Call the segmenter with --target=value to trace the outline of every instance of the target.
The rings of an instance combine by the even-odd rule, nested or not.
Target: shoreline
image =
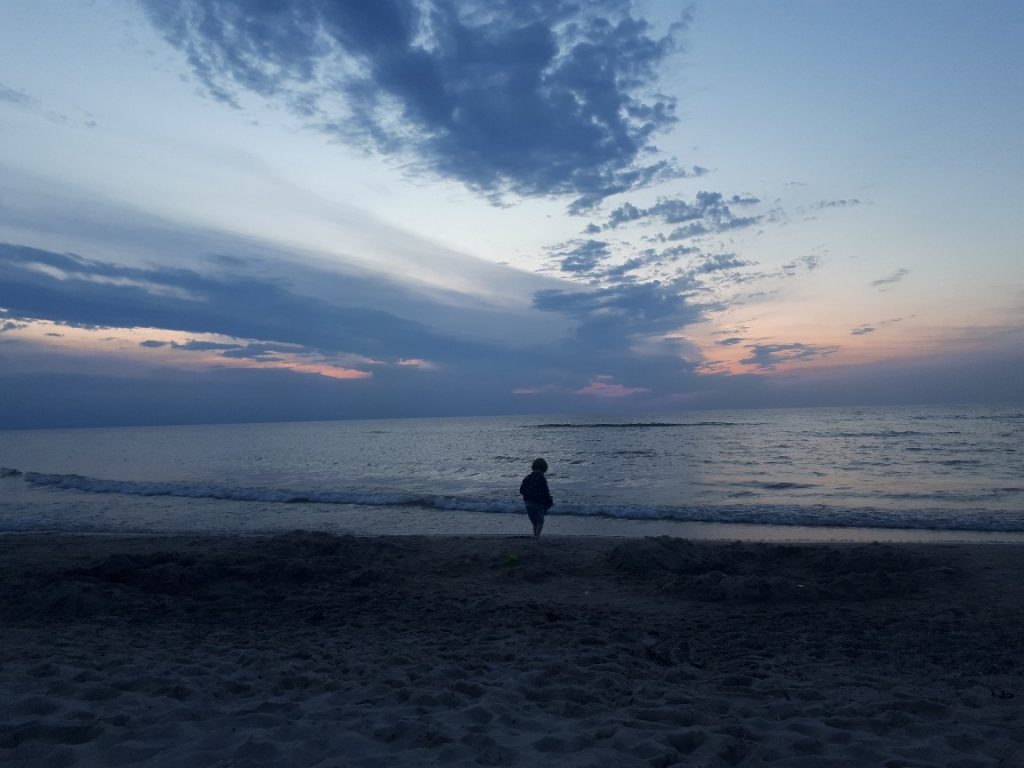
[[[587,517],[583,518],[549,515],[543,538],[630,540],[664,536],[678,539],[711,543],[740,542],[752,544],[786,544],[829,545],[852,544],[930,545],[993,545],[1024,546],[1024,532],[956,529],[868,528],[647,520]],[[184,538],[243,539],[275,537],[298,531],[338,536],[353,536],[364,539],[383,538],[477,538],[481,537],[530,538],[526,516],[511,515],[503,518],[488,514],[476,531],[465,525],[460,513],[453,514],[447,522],[419,528],[398,513],[399,521],[384,521],[384,514],[363,528],[348,529],[340,525],[319,527],[283,526],[275,530],[126,530],[122,531],[49,529],[0,530],[0,538],[42,536],[58,537],[135,538],[153,537],[167,539]]]
[[[29,534],[70,535],[280,535],[296,529],[321,531],[337,535],[380,536],[397,535],[517,535],[531,531],[525,512],[498,513],[457,510],[327,504],[292,505],[273,502],[253,502],[219,499],[204,500],[159,496],[125,497],[83,492],[28,489],[15,486],[16,492],[0,503],[0,531],[0,536]],[[806,542],[836,543],[841,542],[941,543],[1004,542],[1024,545],[1024,531],[934,528],[863,527],[691,521],[560,514],[556,510],[548,516],[544,535],[639,538],[664,535],[695,540],[793,543]],[[37,528],[41,519],[51,526],[46,532]]]
[[[294,532],[275,536],[131,536],[22,534],[0,538],[0,614],[5,628],[0,683],[10,705],[0,717],[0,761],[13,765],[255,766],[260,765],[782,766],[941,765],[963,767],[1024,764],[1024,559],[1016,544],[793,544],[570,536],[400,536],[366,537]]]

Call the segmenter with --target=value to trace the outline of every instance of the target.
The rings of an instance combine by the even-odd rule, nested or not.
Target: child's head
[[[531,467],[533,471],[538,471],[544,474],[548,469],[548,465],[544,458],[536,458],[532,463]]]

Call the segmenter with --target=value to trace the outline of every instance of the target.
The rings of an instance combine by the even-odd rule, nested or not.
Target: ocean
[[[543,455],[551,467],[547,477],[556,501],[546,531],[557,534],[654,535],[757,539],[900,540],[1024,540],[1024,408],[1017,406],[965,406],[957,407],[890,407],[709,411],[624,417],[564,416],[420,419],[21,431],[0,431],[0,532],[59,531],[85,533],[270,533],[301,528],[358,534],[527,533],[529,529],[517,490],[533,458]]]

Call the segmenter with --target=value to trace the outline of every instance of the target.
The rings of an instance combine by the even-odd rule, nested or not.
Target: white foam
[[[556,514],[586,517],[608,517],[622,519],[818,527],[998,531],[1024,531],[1024,512],[1004,512],[981,509],[938,509],[884,510],[868,508],[844,508],[821,505],[697,505],[675,506],[559,503],[554,510]],[[357,490],[309,490],[245,487],[196,483],[181,483],[101,479],[72,474],[46,474],[3,468],[0,477],[19,478],[32,486],[89,493],[240,501],[289,504],[331,504],[373,507],[411,507],[496,514],[520,514],[523,509],[518,497],[484,498]]]

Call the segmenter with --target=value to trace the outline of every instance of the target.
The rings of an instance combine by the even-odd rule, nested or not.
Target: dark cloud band
[[[660,67],[674,50],[685,20],[659,36],[644,19],[634,17],[629,0],[596,0],[585,4],[512,0],[373,0],[284,0],[256,3],[245,0],[139,0],[162,35],[185,54],[193,71],[213,96],[236,107],[246,92],[281,101],[328,134],[409,158],[426,170],[459,181],[488,194],[573,195],[573,211],[585,211],[609,195],[692,172],[683,171],[666,159],[648,162],[655,135],[676,123],[674,98],[653,91]]]

